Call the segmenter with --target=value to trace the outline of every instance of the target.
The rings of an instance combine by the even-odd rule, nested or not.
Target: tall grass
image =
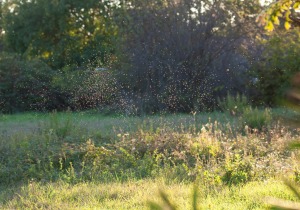
[[[138,124],[136,128],[111,128],[112,136],[101,135],[97,130],[90,130],[73,120],[71,114],[61,119],[57,113],[53,113],[50,117],[48,122],[42,124],[38,132],[27,134],[16,134],[9,136],[0,135],[0,150],[1,156],[0,179],[1,183],[9,183],[27,180],[37,180],[50,181],[62,179],[69,182],[92,181],[107,181],[135,179],[142,179],[146,177],[158,177],[163,176],[178,180],[194,180],[201,179],[205,182],[212,184],[238,184],[274,176],[283,171],[292,170],[292,165],[289,164],[291,156],[285,150],[285,144],[294,138],[291,133],[278,125],[269,126],[271,130],[259,131],[252,131],[249,127],[245,126],[242,133],[237,132],[241,127],[236,128],[234,123],[223,123],[209,119],[207,123],[202,124],[193,116],[181,120],[189,123],[172,123],[172,115],[169,122],[161,118],[135,119]]]
[[[4,198],[10,202],[2,205],[6,208],[23,208],[27,205],[31,208],[63,208],[63,201],[59,201],[57,206],[38,200],[38,196],[58,199],[56,195],[64,196],[57,192],[51,195],[41,193],[47,187],[53,187],[52,183],[61,183],[53,191],[59,186],[75,188],[86,183],[91,183],[100,186],[116,185],[120,183],[144,182],[144,180],[163,180],[166,185],[178,185],[183,184],[190,188],[192,183],[196,182],[205,189],[212,189],[205,192],[199,191],[199,197],[206,193],[211,194],[215,190],[236,189],[240,186],[246,186],[250,183],[273,179],[283,174],[291,177],[295,176],[293,163],[297,163],[292,152],[286,150],[287,144],[300,137],[298,133],[283,126],[279,123],[271,120],[263,122],[263,126],[269,129],[253,129],[249,125],[240,123],[240,116],[233,116],[223,113],[155,116],[122,118],[122,116],[111,118],[96,115],[90,118],[72,113],[53,113],[44,118],[33,132],[18,132],[10,130],[9,134],[0,134],[0,188],[7,189],[7,186],[25,185],[14,199],[9,195],[0,191],[0,200]],[[105,199],[115,199],[121,202],[121,196],[113,193],[104,198],[96,198],[92,196],[90,202],[98,206],[106,202]],[[212,200],[202,206],[206,208],[217,205]],[[256,205],[254,201],[250,205],[264,206],[263,201]],[[192,204],[178,204],[190,208]],[[137,208],[146,204],[134,204]],[[86,207],[81,203],[82,207],[91,208],[88,203]],[[27,197],[28,192],[34,197]],[[185,198],[191,196],[190,191]],[[92,199],[100,199],[99,203]],[[158,201],[154,199],[155,203],[160,205]],[[67,208],[74,208],[73,204]]]

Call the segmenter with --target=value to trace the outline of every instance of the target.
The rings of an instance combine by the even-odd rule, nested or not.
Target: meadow
[[[299,129],[294,122],[300,117],[296,112],[284,109],[246,109],[241,113],[221,112],[138,116],[104,115],[96,111],[77,112],[27,113],[0,116],[0,209],[198,209],[269,209],[267,198],[272,197],[294,201],[298,199],[284,183],[284,179],[295,181],[300,180],[300,175],[297,151],[288,149],[289,145],[299,138]]]

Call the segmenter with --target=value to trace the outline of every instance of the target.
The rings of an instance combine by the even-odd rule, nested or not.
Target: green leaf
[[[298,9],[300,5],[300,2],[296,2],[293,6],[294,9]]]
[[[269,31],[273,31],[274,30],[274,26],[272,22],[270,21],[269,20],[266,26],[265,25],[265,30]]]
[[[275,25],[279,25],[280,23],[278,16],[274,16],[273,19],[273,21]]]
[[[277,11],[276,14],[277,17],[283,17],[282,13],[279,11]]]
[[[287,200],[280,199],[270,197],[272,198],[267,198],[266,200],[269,205],[272,205],[267,209],[274,210],[300,210],[299,208],[299,204],[298,202],[294,202]]]
[[[288,30],[291,28],[291,25],[287,20],[284,25],[285,29]]]
[[[281,7],[281,9],[285,11],[289,10],[288,5],[287,4],[283,4]]]
[[[290,17],[291,13],[290,9],[289,12],[288,10],[285,14],[286,18],[287,21],[291,21]]]

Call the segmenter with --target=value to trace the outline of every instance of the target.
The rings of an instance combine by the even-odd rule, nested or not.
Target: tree
[[[252,72],[255,78],[257,79],[254,85],[257,92],[256,96],[255,101],[261,103],[271,106],[278,104],[282,99],[284,97],[290,86],[290,81],[293,76],[299,71],[300,61],[299,57],[300,51],[300,45],[299,41],[300,37],[300,33],[299,30],[276,30],[272,35],[264,44],[264,50],[262,54],[259,62],[253,65]]]
[[[244,91],[243,84],[242,69],[246,58],[241,55],[244,50],[254,45],[253,40],[256,30],[253,24],[253,15],[259,11],[259,1],[224,1],[218,0],[210,1],[178,0],[153,0],[149,1],[135,0],[128,7],[124,7],[122,18],[118,19],[120,33],[123,39],[121,51],[119,55],[120,62],[118,68],[119,78],[126,92],[126,97],[135,103],[135,107],[142,112],[169,111],[186,111],[211,109],[215,104],[215,99],[222,94],[226,95],[226,91],[239,92]]]
[[[295,27],[300,26],[300,16],[298,12],[297,12],[300,8],[300,1],[298,0],[277,0],[266,8],[258,17],[257,20],[261,25],[264,25],[266,30],[269,31],[273,31],[275,27],[275,25],[280,25],[281,22],[284,22],[284,26],[287,30],[291,28],[291,27]]]
[[[114,40],[117,34],[117,30],[111,18],[117,5],[111,4],[109,0],[92,0],[88,1],[74,0],[7,0],[0,6],[0,29],[4,29],[3,38],[7,53],[0,53],[0,112],[9,112],[35,110],[47,110],[86,109],[111,105],[116,95],[116,86],[115,81],[110,72],[103,72],[95,71],[95,67],[107,66],[114,52]],[[0,49],[2,40],[0,36]]]
[[[300,18],[299,14],[300,4],[300,0],[278,0],[271,4],[258,16],[257,20],[260,24],[265,26],[265,30],[272,31],[275,29],[275,25],[284,26],[285,30],[277,30],[270,34],[271,36],[264,40],[263,44],[265,48],[260,62],[255,65],[253,69],[253,72],[257,80],[255,85],[258,90],[258,97],[256,100],[264,103],[268,105],[275,105],[277,101],[281,101],[287,94],[289,100],[293,94],[289,94],[290,82],[291,79],[299,70],[300,61],[299,56],[300,52],[299,43],[300,34],[298,29],[296,27],[300,26]],[[291,28],[296,30],[288,30]]]
[[[2,14],[2,10],[3,4],[2,0],[0,0],[0,53],[3,49],[3,25],[2,20],[3,22]]]
[[[98,58],[100,63],[105,63],[107,58],[112,53],[113,49],[112,41],[116,32],[114,27],[110,23],[110,9],[114,6],[108,1],[89,0],[91,1],[71,0],[60,1],[54,0],[34,0],[30,1],[22,0],[11,0],[4,3],[3,12],[3,27],[5,31],[5,36],[7,44],[16,52],[29,57],[37,57],[42,59],[55,69],[68,65],[76,65],[81,66],[85,64],[96,62]]]

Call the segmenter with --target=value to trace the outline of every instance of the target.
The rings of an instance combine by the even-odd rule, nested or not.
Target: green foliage
[[[55,102],[51,88],[51,80],[53,76],[53,70],[44,63],[37,59],[31,61],[27,61],[14,54],[1,54],[0,57],[1,62],[0,63],[0,112],[14,112],[18,111],[39,110],[47,109],[49,107]]]
[[[37,57],[43,60],[50,66],[55,69],[61,68],[67,65],[76,65],[83,66],[90,62],[97,66],[97,60],[106,63],[114,48],[112,43],[116,33],[115,27],[111,24],[110,17],[110,13],[114,5],[107,1],[100,1],[94,0],[84,3],[79,0],[56,1],[38,0],[33,1],[5,1],[3,8],[3,28],[5,31],[5,38],[7,45],[17,53],[30,57]]]
[[[26,114],[10,116],[5,115],[0,116],[0,201],[4,208],[10,209],[21,208],[33,208],[38,204],[46,208],[56,208],[77,207],[87,208],[87,204],[76,204],[85,198],[94,203],[88,202],[89,206],[102,208],[114,203],[113,208],[119,209],[124,207],[124,198],[131,200],[132,204],[125,207],[129,209],[136,208],[142,209],[147,207],[144,201],[151,199],[157,206],[165,207],[167,203],[158,201],[153,195],[157,189],[166,186],[165,195],[173,206],[178,209],[193,209],[202,207],[204,209],[244,209],[259,208],[263,206],[263,201],[258,200],[264,195],[277,195],[287,198],[284,187],[276,188],[280,183],[268,180],[283,174],[289,174],[293,173],[291,154],[285,151],[285,144],[298,136],[295,132],[291,133],[284,128],[279,126],[260,132],[249,132],[233,135],[229,123],[224,121],[222,126],[217,122],[204,124],[202,130],[185,128],[177,129],[174,124],[164,124],[170,121],[178,123],[185,122],[181,127],[188,126],[187,118],[191,120],[192,116],[170,116],[147,118],[120,118],[112,119],[104,118],[98,119],[98,114],[69,113],[53,113],[45,124],[41,124],[41,118],[46,117],[40,114],[36,117]],[[181,191],[196,180],[200,196]],[[40,125],[28,131],[15,133],[22,128],[16,126],[25,126],[34,119],[39,121]],[[14,196],[16,191],[19,195],[6,198],[2,195],[12,191],[1,190],[14,184],[23,187],[11,192]],[[107,137],[99,136],[99,132],[103,133],[109,129],[116,131]],[[123,120],[126,125],[130,123],[135,129],[117,124]],[[201,197],[201,207],[199,202],[195,201],[195,197]],[[159,179],[164,183],[153,184]],[[261,180],[253,185],[255,180]],[[58,191],[52,192],[53,187]],[[205,118],[205,114],[198,117]],[[102,124],[98,128],[95,124]],[[174,185],[181,187],[174,189]],[[120,190],[115,189],[117,184]],[[86,198],[91,195],[96,197]],[[219,113],[219,117],[224,116]],[[17,123],[21,120],[22,124]]]
[[[222,71],[236,60],[236,49],[240,47],[240,43],[235,41],[242,39],[252,24],[251,20],[260,8],[258,1],[248,1],[242,3],[238,0],[211,3],[209,0],[196,2],[190,0],[174,4],[173,0],[163,1],[147,1],[135,0],[130,2],[116,1],[102,1],[94,0],[84,3],[80,0],[50,1],[43,0],[25,1],[10,0],[4,2],[2,6],[1,25],[4,31],[3,35],[6,45],[6,49],[19,54],[26,59],[32,60],[37,58],[43,61],[54,70],[55,74],[51,78],[51,99],[45,108],[63,110],[67,108],[76,109],[94,108],[103,103],[106,107],[111,105],[112,101],[116,101],[129,107],[130,113],[151,113],[161,111],[180,111],[188,112],[198,110],[212,110],[215,104],[214,96],[220,95],[223,90],[244,88],[239,75]],[[91,71],[97,67],[106,67],[113,70],[117,74],[107,76],[102,73]],[[115,87],[117,83],[122,87],[122,101],[116,100]],[[222,61],[230,53],[230,61],[224,66]],[[29,103],[24,99],[26,111]],[[222,63],[222,70],[218,71],[218,66]],[[181,45],[173,45],[178,42],[185,43]],[[201,12],[205,6],[205,12]]]
[[[148,1],[134,0],[131,7],[125,7],[123,16],[118,19],[120,33],[122,37],[119,52],[118,69],[118,79],[128,93],[126,97],[131,99],[132,103],[139,113],[172,112],[184,112],[213,110],[217,96],[223,95],[228,90],[240,90],[244,88],[240,72],[226,72],[236,60],[236,49],[240,49],[240,44],[238,40],[243,39],[248,30],[253,30],[251,19],[259,9],[259,1],[252,1],[242,2],[238,0],[214,1],[213,4],[210,0],[198,1],[190,0],[180,1],[176,3],[172,0],[161,1],[153,0]],[[180,45],[173,45],[180,42]]]
[[[266,108],[263,110],[261,110],[257,108],[248,107],[243,110],[243,111],[240,121],[242,125],[247,126],[251,129],[256,129],[260,131],[264,128],[266,128],[270,125],[272,118],[270,109]]]
[[[114,209],[133,210],[131,209],[149,210],[149,200],[158,204],[162,207],[164,203],[158,193],[158,188],[162,188],[171,202],[176,205],[177,209],[188,210],[195,209],[192,205],[192,184],[186,183],[166,183],[165,180],[159,179],[148,179],[136,181],[101,183],[97,182],[83,182],[75,184],[70,184],[62,181],[46,183],[34,181],[33,180],[20,186],[9,186],[0,188],[0,205],[3,210],[18,209]],[[202,207],[202,209],[226,209],[230,210],[261,209],[267,209],[268,206],[264,204],[262,197],[267,196],[279,196],[282,198],[292,198],[292,195],[280,181],[276,180],[270,180],[266,181],[254,182],[238,186],[233,186],[229,187],[225,186],[216,189],[209,187],[198,185],[198,207]]]
[[[237,94],[236,96],[232,96],[228,91],[226,98],[225,97],[222,101],[219,97],[218,101],[218,105],[221,109],[221,110],[225,112],[229,112],[232,115],[237,116],[241,115],[246,107],[249,107],[249,103],[247,98],[246,96],[242,94]]]
[[[253,176],[253,168],[250,161],[245,158],[247,157],[242,158],[239,154],[236,154],[232,156],[234,157],[227,157],[226,160],[225,169],[225,173],[222,178],[223,182],[224,182],[230,185],[233,185],[245,183],[251,180]]]
[[[294,196],[297,198],[298,202],[294,202],[281,199],[275,199],[269,198],[268,203],[270,204],[270,208],[268,209],[275,210],[299,210],[300,208],[300,201],[299,203],[300,197],[300,192],[296,184],[288,181],[285,181],[286,186],[290,189],[291,192],[293,192]]]
[[[85,130],[77,127],[68,119],[62,121],[58,121],[57,116],[54,114],[49,123],[37,134],[25,135],[27,136],[19,135],[10,136],[10,143],[5,143],[4,136],[0,136],[1,143],[0,144],[0,152],[2,156],[0,163],[3,167],[1,167],[1,178],[0,176],[1,183],[10,183],[17,182],[21,180],[33,179],[42,180],[55,180],[59,178],[74,176],[73,175],[74,168],[78,168],[78,161],[82,155],[82,151],[78,145],[87,138],[84,136]],[[78,133],[74,132],[75,129]]]
[[[87,109],[111,105],[116,97],[116,81],[109,71],[96,71],[95,67],[107,67],[113,62],[114,40],[117,34],[116,28],[112,22],[112,11],[118,6],[107,1],[100,2],[94,0],[87,3],[80,1],[47,1],[43,0],[29,1],[11,1],[1,2],[1,28],[6,32],[0,35],[4,40],[6,50],[12,51],[18,54],[1,54],[0,77],[0,112],[16,112],[34,110],[44,111],[46,110]]]
[[[110,71],[96,71],[92,69],[86,69],[78,68],[66,67],[56,73],[53,77],[52,84],[52,88],[57,91],[57,93],[61,100],[59,104],[63,107],[60,109],[65,109],[68,107],[74,110],[92,109],[104,107],[116,103],[118,95],[118,89],[117,82]]]
[[[0,55],[0,112],[9,113],[34,110],[38,111],[55,110],[66,110],[69,108],[78,110],[104,107],[113,104],[118,96],[117,91],[117,84],[110,71],[100,72],[88,69],[66,68],[60,71],[54,71],[46,64],[38,59],[30,60],[23,59],[19,56],[15,54],[6,54],[4,53]]]
[[[260,24],[265,26],[265,30],[269,31],[273,31],[275,27],[275,25],[280,25],[280,22],[284,21],[284,26],[287,31],[291,28],[292,24],[295,26],[299,26],[300,22],[297,16],[296,10],[298,10],[300,6],[300,1],[296,0],[278,0],[273,3],[269,5],[267,9],[262,12],[258,17],[257,20]]]
[[[293,201],[271,198],[270,198],[268,202],[271,206],[270,209],[275,210],[284,210],[288,209],[299,210],[300,208],[300,199],[299,180],[299,170],[296,168],[294,171],[295,174],[294,175],[295,180],[297,183],[286,180],[285,179],[285,184],[294,195],[297,199],[297,202],[293,202]],[[291,142],[289,145],[290,149],[299,149],[299,140],[298,140]]]
[[[286,179],[285,181],[285,185],[287,186],[297,199],[297,202],[293,202],[289,200],[273,199],[272,197],[269,201],[269,205],[270,203],[271,205],[270,209],[279,210],[283,210],[290,209],[299,210],[300,208],[300,201],[299,203],[300,198],[300,194],[299,187],[297,184],[290,181]],[[287,149],[292,150],[298,150],[300,147],[299,138],[297,138],[290,142]],[[297,73],[294,77],[292,81],[293,89],[289,91],[298,91],[300,83],[299,78],[299,73]],[[294,178],[296,182],[299,182],[299,168],[298,170],[299,164],[299,159],[295,159],[296,166],[294,170]],[[297,127],[299,127],[299,117],[299,113],[296,113],[295,117],[298,118],[295,122]],[[294,105],[296,106],[292,106],[297,108],[293,111],[297,111],[299,107],[299,104]],[[297,100],[291,102],[294,102],[300,99],[296,98],[292,97],[287,99],[289,99],[290,100],[295,99]],[[298,8],[300,4],[300,2],[298,2]],[[295,153],[293,154],[299,155],[299,153]],[[287,120],[288,118],[289,117],[285,116]]]
[[[90,132],[76,123],[76,119],[71,117],[71,113],[66,113],[62,119],[58,113],[53,113],[48,122],[39,128],[37,132],[29,134],[0,135],[0,152],[1,156],[0,163],[0,176],[1,183],[10,183],[32,179],[41,181],[60,180],[71,183],[75,183],[83,181],[98,181],[109,182],[115,180],[121,181],[151,177],[164,177],[169,180],[186,181],[199,180],[206,185],[219,186],[223,184],[233,185],[276,175],[276,167],[289,158],[284,152],[281,142],[285,141],[285,134],[280,134],[281,128],[278,132],[266,130],[258,134],[249,132],[244,135],[232,135],[232,129],[226,125],[224,131],[218,122],[205,124],[200,132],[181,128],[182,132],[175,131],[167,127],[163,127],[155,129],[151,128],[127,133],[114,134],[115,138],[99,136],[99,132]],[[265,143],[266,138],[270,139],[271,144]]]
[[[66,116],[67,117],[63,120],[59,119],[56,112],[53,112],[50,117],[49,123],[47,123],[46,127],[45,125],[47,132],[55,134],[57,137],[58,138],[62,140],[65,140],[65,138],[71,135],[73,130],[75,129],[79,129],[72,123],[72,119],[70,117]]]
[[[270,125],[272,117],[271,114],[270,110],[268,109],[261,110],[257,108],[252,108],[247,99],[245,95],[242,95],[238,94],[235,96],[233,96],[228,93],[227,92],[227,96],[223,100],[219,99],[218,100],[218,104],[221,109],[225,112],[227,112],[233,116],[234,116],[238,117],[238,121],[241,129],[243,130],[246,126],[251,129],[256,129],[260,131]]]
[[[257,81],[253,83],[253,87],[256,91],[256,95],[253,100],[259,104],[275,105],[279,103],[285,95],[290,84],[291,79],[299,70],[300,61],[299,56],[300,52],[299,41],[300,33],[296,30],[285,32],[279,32],[275,35],[265,42],[265,48],[263,56],[261,61],[252,67],[251,73],[252,77]]]

